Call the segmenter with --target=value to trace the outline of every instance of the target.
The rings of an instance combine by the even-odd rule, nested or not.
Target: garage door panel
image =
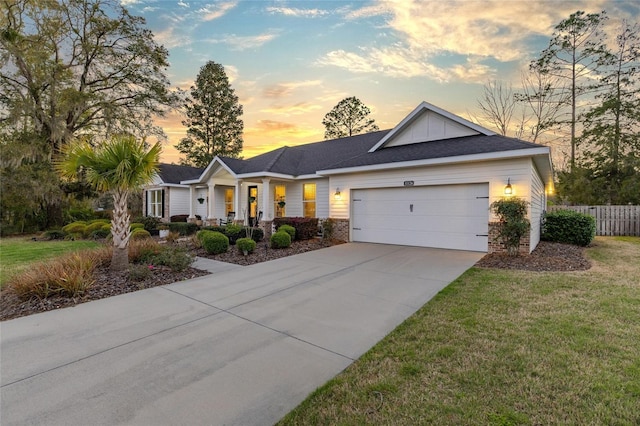
[[[488,184],[472,184],[468,185],[453,185],[356,190],[352,191],[352,240],[358,241],[483,251],[487,251],[488,215]]]

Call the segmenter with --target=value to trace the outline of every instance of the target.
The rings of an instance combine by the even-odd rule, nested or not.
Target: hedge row
[[[596,225],[595,220],[592,216],[583,214],[569,210],[558,210],[546,214],[543,226],[542,239],[546,241],[558,242],[586,246],[590,244],[594,238],[596,233]]]

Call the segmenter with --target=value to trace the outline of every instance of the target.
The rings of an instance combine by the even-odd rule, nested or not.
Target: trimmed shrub
[[[294,241],[296,234],[296,230],[293,226],[287,225],[283,225],[278,228],[278,232],[285,232],[290,235],[292,241],[293,239]]]
[[[212,254],[218,254],[223,253],[227,251],[229,246],[229,238],[225,235],[221,233],[213,231],[207,231],[207,233],[203,235],[201,241],[203,247],[207,253]]]
[[[86,235],[90,236],[93,232],[102,228],[105,224],[104,222],[93,222],[86,226],[85,231]]]
[[[243,237],[245,235],[241,235],[244,230],[240,225],[229,224],[224,227],[224,235],[225,235],[229,238],[229,242],[231,245],[235,245],[237,240],[238,239]]]
[[[70,234],[76,237],[85,235],[87,227],[87,223],[78,221],[77,222],[73,222],[64,226],[62,229],[66,234]]]
[[[151,238],[151,234],[146,230],[142,228],[136,228],[138,229],[134,229],[131,233],[131,237],[129,237],[133,240],[139,240]]]
[[[190,235],[194,234],[198,231],[198,227],[195,223],[177,222],[172,222],[168,224],[169,231],[174,232],[178,232],[182,236]]]
[[[200,228],[202,229],[200,230],[206,230],[213,231],[217,232],[224,233],[224,227],[220,226],[205,226]]]
[[[593,241],[596,231],[596,225],[595,220],[592,216],[568,210],[559,210],[554,212],[550,212],[545,215],[543,226],[542,239],[548,241],[572,244],[582,246],[587,246]]]
[[[48,230],[43,233],[43,238],[45,238],[48,240],[53,240],[64,239],[65,233],[61,230]]]
[[[202,243],[202,239],[207,235],[211,235],[212,233],[217,232],[221,233],[222,232],[207,229],[203,229],[199,231],[195,234],[195,235],[197,239],[200,243]]]
[[[144,226],[144,224],[142,223],[132,222],[134,223],[130,223],[130,228],[132,231],[136,229],[145,229]]]
[[[98,219],[94,219],[90,221],[89,220],[89,224],[99,223],[106,224],[110,224],[112,220],[104,218],[100,218]]]
[[[318,232],[318,218],[290,217],[285,217],[283,218],[275,218],[274,223],[277,231],[283,225],[288,225],[293,226],[296,230],[295,239],[300,240],[304,240],[314,238]]]
[[[147,231],[151,231],[157,229],[161,222],[160,218],[149,216],[141,216],[134,219],[134,223],[142,223]]]
[[[279,231],[271,235],[270,242],[272,248],[276,249],[281,248],[288,248],[291,244],[291,237],[288,233]]]
[[[250,238],[239,238],[236,242],[236,248],[237,246],[239,252],[241,253],[248,252],[246,253],[251,253],[255,250],[256,246],[256,242]]]
[[[252,241],[258,242],[262,241],[264,237],[264,232],[261,228],[257,227],[252,227],[248,228],[243,228],[242,233],[241,231],[240,236],[243,238],[247,237],[248,239],[249,237],[254,240]]]

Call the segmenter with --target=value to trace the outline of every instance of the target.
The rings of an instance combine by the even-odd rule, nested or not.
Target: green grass
[[[11,276],[26,269],[31,264],[56,257],[64,253],[98,247],[100,244],[93,241],[87,241],[83,240],[75,241],[33,241],[29,238],[19,237],[13,238],[4,238],[0,239],[0,286],[4,285]]]
[[[587,272],[543,273],[472,268],[438,295],[346,370],[314,393],[279,423],[285,425],[416,425],[420,424],[457,425],[613,424],[620,425],[640,425],[640,270],[640,239],[598,238],[588,254],[595,266]]]

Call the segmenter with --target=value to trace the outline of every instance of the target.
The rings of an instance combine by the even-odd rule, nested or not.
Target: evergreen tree
[[[576,126],[579,118],[578,101],[580,96],[593,91],[591,80],[598,67],[600,54],[604,49],[604,44],[601,28],[606,18],[604,11],[598,14],[586,14],[582,11],[577,11],[558,24],[547,48],[542,53],[540,59],[532,63],[532,68],[537,68],[539,72],[553,76],[567,81],[568,99],[570,111],[568,113],[569,119],[564,121],[570,123],[570,169],[575,168],[577,139]]]
[[[210,61],[201,68],[196,80],[195,85],[191,87],[190,98],[185,105],[187,119],[181,123],[188,127],[187,137],[182,139],[175,147],[187,157],[181,161],[182,164],[198,167],[205,167],[212,161],[215,156],[222,156],[236,158],[240,155],[243,145],[242,133],[243,129],[243,122],[240,118],[244,112],[230,83],[222,65]]]
[[[340,101],[330,112],[326,114],[322,122],[325,127],[325,139],[332,139],[375,131],[379,129],[374,119],[369,118],[370,109],[365,105],[356,97],[349,97]]]
[[[640,84],[637,77],[640,70],[640,27],[637,23],[633,25],[625,22],[615,41],[615,50],[602,53],[600,60],[603,67],[600,92],[596,97],[600,102],[585,114],[584,129],[579,143],[586,146],[583,166],[591,171],[595,180],[602,181],[595,185],[601,189],[598,193],[601,203],[621,204],[640,201],[640,193],[632,200],[627,197],[625,187],[636,187],[640,186],[640,119]]]

